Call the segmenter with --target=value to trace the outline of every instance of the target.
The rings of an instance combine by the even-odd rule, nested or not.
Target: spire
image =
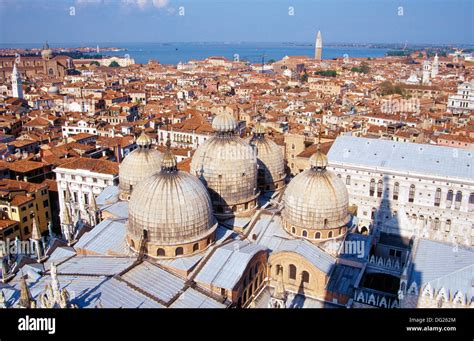
[[[0,289],[0,309],[4,308],[8,308],[7,307],[5,296],[3,290]]]
[[[270,304],[270,308],[286,308],[287,293],[285,288],[284,286],[283,273],[283,269],[281,265],[277,265],[277,283],[274,291],[271,297]]]
[[[68,207],[66,205],[61,213],[62,213],[62,220],[61,218],[62,224],[67,225],[72,225],[72,220],[70,212]]]
[[[68,204],[71,202],[71,194],[70,190],[69,185],[67,182],[66,184],[65,194],[64,201],[67,205]]]
[[[27,308],[33,308],[35,305],[35,301],[32,296],[28,286],[26,282],[25,276],[22,273],[20,284],[20,298],[18,303],[20,307]]]
[[[171,142],[169,138],[169,136],[166,143],[166,150],[162,160],[161,168],[163,173],[164,172],[171,173],[177,171],[177,164],[176,157],[172,154],[171,149]]]
[[[17,67],[17,63],[15,62],[13,66],[12,75],[11,73],[12,92],[12,96],[16,98],[23,98],[23,93],[21,76],[19,72]]]
[[[322,58],[322,40],[321,33],[322,32],[318,31],[316,40],[315,45],[315,59],[317,60],[321,60]]]
[[[318,131],[317,151],[310,157],[310,161],[311,169],[316,171],[321,172],[325,170],[328,164],[328,160],[326,155],[321,152],[321,124]]]
[[[35,214],[33,218],[32,230],[32,234],[31,239],[35,241],[37,241],[41,240],[41,233],[37,219],[37,215]]]

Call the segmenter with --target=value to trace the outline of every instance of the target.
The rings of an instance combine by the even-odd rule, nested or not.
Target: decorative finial
[[[163,172],[165,172],[169,173],[177,171],[177,162],[175,156],[172,154],[171,149],[171,142],[169,136],[168,137],[166,144],[166,150],[162,160],[161,168]]]

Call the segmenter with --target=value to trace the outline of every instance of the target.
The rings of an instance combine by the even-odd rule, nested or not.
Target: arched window
[[[446,222],[445,227],[445,231],[448,232],[450,231],[451,225],[451,220],[448,219]]]
[[[321,233],[320,232],[316,232],[315,235],[315,239],[320,239],[321,237]]]
[[[196,242],[193,246],[193,252],[195,252],[199,250],[199,244],[197,243]]]
[[[377,197],[380,198],[382,197],[383,188],[383,184],[382,180],[379,180],[377,186]]]
[[[162,248],[158,248],[157,251],[157,256],[165,256],[166,254],[165,250]]]
[[[29,229],[28,226],[25,226],[24,229],[24,233],[25,235],[29,233]]]
[[[294,226],[292,228],[292,233],[295,234],[296,232],[296,230]]]
[[[441,189],[439,188],[437,188],[435,194],[435,200],[434,205],[435,207],[439,207],[440,206],[441,194]]]
[[[399,184],[397,181],[394,185],[393,194],[393,200],[398,200],[399,192]]]
[[[310,276],[308,272],[307,271],[303,271],[302,274],[302,282],[305,283],[309,283],[310,279]]]
[[[289,278],[294,280],[296,279],[297,269],[295,265],[291,264],[289,266]]]
[[[302,237],[307,237],[307,232],[308,231],[304,230],[302,232]]]
[[[474,211],[474,193],[470,193],[469,200],[468,211],[470,212]]]
[[[455,202],[455,207],[453,207],[457,210],[459,210],[461,205],[462,199],[462,193],[463,192],[459,191],[456,193]]]
[[[135,248],[135,244],[134,240],[130,240],[130,246],[133,248]]]
[[[341,178],[341,174],[337,174],[338,178]]]
[[[453,200],[453,191],[451,190],[449,190],[447,194],[446,201],[446,206],[447,208],[451,208]]]
[[[206,241],[206,243],[208,246],[211,242],[211,238],[209,236]]]
[[[181,247],[179,247],[175,249],[175,256],[183,255],[183,248]]]
[[[330,231],[328,233],[328,238],[332,238],[333,237],[333,233],[334,232]]]
[[[348,187],[351,183],[351,179],[350,175],[347,175],[346,178],[346,185],[348,185]]]
[[[414,201],[415,195],[415,185],[412,184],[410,187],[409,194],[409,200],[407,200],[411,203],[415,202]]]
[[[375,180],[373,179],[371,179],[370,184],[369,194],[370,196],[374,196],[375,194]]]
[[[434,230],[439,230],[440,226],[440,222],[439,218],[435,218],[434,223],[434,227],[433,225]]]

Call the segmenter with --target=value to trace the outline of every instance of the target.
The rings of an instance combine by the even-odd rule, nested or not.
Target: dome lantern
[[[216,133],[218,135],[232,135],[234,134],[237,127],[237,123],[233,116],[227,113],[221,113],[223,114],[219,114],[213,119],[212,124],[213,129]]]
[[[127,155],[119,166],[119,178],[120,198],[123,200],[129,200],[134,187],[139,183],[154,173],[160,170],[162,163],[162,153],[157,150],[151,148],[152,146],[152,139],[143,132],[136,141],[138,148]]]

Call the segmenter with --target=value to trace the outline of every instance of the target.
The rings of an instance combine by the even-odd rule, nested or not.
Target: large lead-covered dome
[[[253,129],[253,136],[248,140],[250,145],[256,148],[257,153],[258,171],[258,176],[257,180],[259,189],[262,191],[273,191],[282,189],[284,186],[284,180],[286,176],[284,157],[281,148],[272,140],[265,138],[265,131],[263,126],[258,122]]]
[[[140,137],[136,141],[138,148],[125,157],[119,167],[119,180],[120,196],[122,200],[128,200],[133,190],[137,184],[156,172],[160,170],[162,158],[162,153],[155,149],[151,149],[152,141],[145,133],[142,133]]]
[[[347,189],[344,183],[332,172],[326,169],[327,165],[327,157],[323,154],[319,150],[310,158],[311,168],[297,175],[288,185],[283,198],[284,206],[282,214],[285,229],[292,234],[298,236],[314,240],[333,238],[343,235],[346,231],[346,225],[350,219],[348,208],[349,202]]]
[[[190,169],[192,174],[196,175],[208,189],[217,217],[224,218],[235,215],[240,216],[250,215],[256,207],[256,200],[258,195],[257,184],[257,162],[255,150],[246,142],[234,134],[237,124],[232,116],[228,114],[221,114],[214,117],[213,126],[216,135],[204,142],[196,151],[192,160]]]
[[[214,239],[214,234],[217,224],[213,215],[211,202],[205,187],[197,178],[185,172],[178,171],[176,167],[176,160],[168,149],[163,158],[161,170],[143,181],[136,187],[132,194],[129,205],[128,240],[131,247],[137,251],[140,249],[140,242],[145,230],[147,253],[152,256],[177,256],[191,254],[205,249]]]

